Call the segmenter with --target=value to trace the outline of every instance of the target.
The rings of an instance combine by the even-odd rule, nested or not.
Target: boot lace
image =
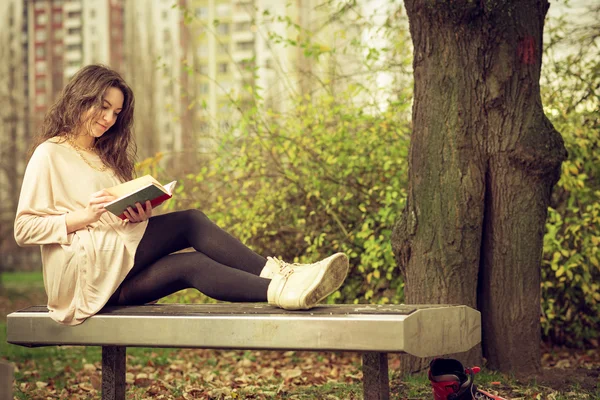
[[[275,257],[268,257],[268,259],[270,259],[274,261],[279,267],[279,273],[286,279],[294,272],[293,267],[294,266],[300,264],[293,263],[295,264],[289,263],[288,263]]]

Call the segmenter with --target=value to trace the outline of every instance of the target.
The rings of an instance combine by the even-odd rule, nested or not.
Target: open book
[[[172,197],[174,188],[176,181],[171,182],[163,186],[155,179],[151,175],[146,175],[110,188],[106,189],[110,194],[118,198],[109,203],[105,204],[106,209],[123,220],[127,218],[123,212],[130,206],[136,209],[135,203],[138,202],[145,208],[145,201],[150,200],[153,208],[161,204]]]

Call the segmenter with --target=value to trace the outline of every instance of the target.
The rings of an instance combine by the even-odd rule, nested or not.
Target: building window
[[[55,55],[59,55],[63,53],[63,45],[60,43],[56,43],[54,46],[54,53]]]
[[[42,107],[46,105],[46,96],[43,94],[36,94],[36,106],[38,107]]]
[[[35,40],[38,42],[42,42],[46,41],[47,37],[47,33],[45,29],[39,29],[41,30],[37,30],[35,34]]]
[[[62,13],[58,12],[54,12],[52,16],[53,23],[58,24],[62,23]]]
[[[218,34],[222,35],[226,35],[229,34],[229,24],[224,23],[218,25],[217,30]]]
[[[162,18],[163,20],[167,20],[169,15],[168,14],[168,10],[163,10],[162,13]]]
[[[45,74],[47,70],[47,66],[45,61],[37,61],[35,64],[35,69],[37,74]]]
[[[46,55],[45,47],[43,46],[36,46],[35,51],[36,49],[36,57],[39,58],[44,58]]]
[[[219,63],[218,66],[218,72],[221,73],[227,73],[228,71],[228,63]]]
[[[235,24],[235,31],[238,32],[242,32],[249,31],[251,27],[251,23],[248,21],[244,22],[239,22]]]
[[[81,28],[79,27],[75,28],[69,28],[68,30],[68,34],[71,35],[81,35]]]
[[[200,93],[203,94],[208,94],[209,92],[209,87],[208,83],[205,82],[200,84]]]
[[[208,8],[206,7],[197,7],[195,10],[195,15],[196,17],[201,19],[204,18],[208,18]]]
[[[48,15],[45,13],[41,13],[36,16],[36,23],[39,25],[46,25],[46,24],[48,20]]]
[[[67,51],[81,51],[81,45],[79,44],[69,44],[67,47]]]
[[[95,18],[96,14],[96,10],[95,9],[91,9],[90,12],[90,18],[93,18],[91,19]]]
[[[230,52],[229,51],[229,43],[222,43],[221,42],[220,47],[221,52],[226,53]]]
[[[199,46],[198,47],[198,56],[201,57],[208,57],[208,45],[204,44],[203,44]]]
[[[216,9],[216,13],[218,17],[225,17],[230,15],[231,13],[231,9],[229,4],[219,4]]]
[[[203,75],[207,75],[208,73],[208,65],[204,64],[201,64],[199,67],[199,73]]]
[[[237,49],[242,51],[251,50],[252,50],[254,46],[254,42],[252,41],[248,42],[241,42],[237,43]]]
[[[43,79],[37,79],[35,83],[36,89],[42,91],[46,88],[45,80]]]
[[[67,17],[70,19],[79,19],[81,17],[81,13],[78,11],[70,11],[72,12],[68,12]]]

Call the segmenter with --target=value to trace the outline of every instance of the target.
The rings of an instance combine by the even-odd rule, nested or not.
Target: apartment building
[[[28,71],[22,67],[28,63],[27,15],[28,11],[28,4],[21,0],[4,0],[0,5],[0,163],[0,271],[15,263],[14,260],[26,257],[27,253],[14,254],[9,250],[16,247],[12,238],[12,227],[25,165],[25,155],[31,134],[27,119],[28,111]]]
[[[28,83],[31,106],[33,127],[37,129],[47,109],[70,78],[83,66],[92,62],[107,64],[121,72],[124,68],[123,43],[124,28],[123,24],[123,0],[30,0],[28,16],[29,59],[28,68]]]
[[[360,32],[346,30],[347,37],[342,40],[336,31],[342,29],[338,24],[328,22],[331,10],[319,0],[299,0],[292,2],[276,0],[188,0],[184,3],[194,18],[184,27],[190,32],[186,35],[191,39],[184,44],[184,59],[194,72],[193,82],[188,84],[189,99],[202,106],[196,108],[193,125],[201,134],[201,147],[210,149],[215,139],[237,116],[236,110],[231,106],[231,99],[240,100],[242,108],[256,92],[261,96],[265,107],[277,110],[284,111],[290,107],[290,97],[299,94],[313,94],[315,90],[314,84],[316,76],[334,86],[340,84],[340,80],[330,79],[332,74],[342,74],[354,65],[343,55],[329,55],[321,58],[319,63],[304,54],[305,48],[288,44],[287,40],[299,41],[308,32],[315,35],[312,39],[329,48],[335,48],[343,41],[348,42],[354,38],[360,36]],[[297,29],[294,23],[302,28]]]
[[[125,77],[131,86],[136,96],[136,126],[138,153],[141,158],[152,156],[159,152],[165,153],[165,162],[175,162],[180,159],[184,148],[182,136],[181,121],[180,79],[181,75],[181,29],[182,19],[180,10],[175,6],[176,0],[127,0],[125,7],[126,28],[124,46],[126,64]]]

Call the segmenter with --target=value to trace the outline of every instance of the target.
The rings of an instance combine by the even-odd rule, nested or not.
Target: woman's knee
[[[199,210],[195,209],[187,209],[189,210],[182,211],[185,224],[191,226],[198,227],[204,224],[210,220],[206,215],[206,214]]]

